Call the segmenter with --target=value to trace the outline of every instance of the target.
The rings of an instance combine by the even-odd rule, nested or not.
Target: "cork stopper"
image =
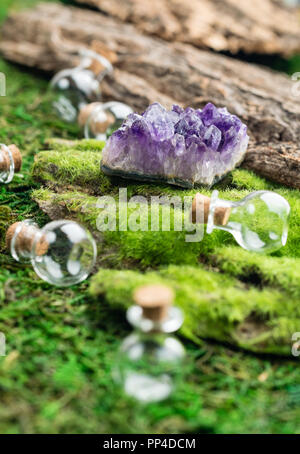
[[[22,162],[22,157],[21,153],[19,149],[16,145],[12,144],[7,147],[10,151],[11,152],[14,163],[15,172],[19,172],[21,170]],[[10,159],[6,149],[2,145],[1,150],[2,154],[3,152],[3,158],[1,162],[0,163],[0,171],[5,172],[5,171],[9,171],[10,165]]]
[[[191,217],[194,224],[197,221],[196,216],[197,212],[199,217],[199,222],[202,222],[202,218],[204,224],[207,224],[210,207],[211,198],[197,192],[193,200],[192,207],[192,215]],[[214,214],[214,224],[216,225],[225,226],[229,219],[231,208],[229,207],[216,207]]]
[[[174,297],[174,293],[169,287],[161,285],[147,285],[138,288],[134,293],[133,298],[136,304],[140,306],[143,310],[143,316],[148,319],[152,320],[154,322],[160,322],[164,320],[167,316],[169,307],[172,305]]]
[[[97,53],[108,60],[111,64],[115,63],[118,59],[117,54],[108,47],[103,43],[93,40],[91,46],[91,50]],[[106,69],[104,65],[98,60],[97,59],[93,59],[89,68],[95,75],[98,75]]]
[[[22,156],[20,151],[18,147],[14,144],[11,145],[10,144],[8,148],[9,148],[12,154],[14,162],[15,172],[19,172],[21,170],[22,162]]]
[[[82,107],[78,115],[78,125],[83,128],[86,123],[93,110],[96,106],[100,104],[99,102],[93,102]]]
[[[102,134],[106,132],[108,128],[114,124],[116,120],[112,113],[108,112],[103,112],[103,116],[104,120],[102,121],[96,119],[90,122],[90,129],[94,136],[97,136],[97,134]],[[94,108],[101,103],[94,102],[83,107],[80,111],[78,118],[78,124],[82,127],[85,125]]]
[[[38,230],[36,226],[28,224],[21,222],[16,222],[9,227],[6,233],[6,247],[9,251],[11,248],[11,242],[16,232],[16,230],[21,224],[24,227],[19,231],[15,241],[15,247],[16,251],[30,253],[32,249],[35,239],[35,235]],[[49,244],[44,234],[38,241],[35,247],[35,252],[36,256],[41,256],[47,253],[49,248]]]

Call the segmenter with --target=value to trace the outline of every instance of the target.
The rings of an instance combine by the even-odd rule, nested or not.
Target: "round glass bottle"
[[[127,319],[135,328],[134,333],[126,338],[121,347],[114,376],[116,380],[123,388],[126,394],[143,403],[157,402],[168,398],[174,390],[182,376],[182,366],[185,353],[183,345],[171,334],[179,329],[183,322],[182,312],[177,308],[171,306],[173,298],[173,292],[167,287],[159,285],[150,285],[139,288],[134,295],[135,305],[129,308],[127,312]]]
[[[270,191],[256,191],[250,194],[240,201],[236,202],[220,199],[218,195],[218,191],[214,190],[210,198],[198,193],[194,198],[192,212],[192,218],[194,222],[201,222],[207,224],[207,233],[211,234],[213,230],[217,229],[230,232],[240,246],[247,250],[257,252],[272,252],[284,246],[286,243],[288,235],[288,222],[290,211],[290,206],[286,199],[274,192]]]
[[[86,139],[93,139],[105,141],[109,135],[120,127],[129,114],[133,113],[133,110],[127,105],[123,103],[114,101],[104,103],[98,102],[92,103],[82,108],[78,117],[78,123],[84,130],[84,135]]]
[[[79,52],[80,62],[78,66],[74,68],[62,70],[54,76],[50,83],[51,89],[55,95],[53,103],[54,110],[60,118],[67,122],[76,122],[80,109],[87,104],[101,99],[101,81],[107,74],[113,71],[112,65],[106,58],[91,50],[85,49]]]
[[[21,262],[30,262],[38,276],[44,280],[54,285],[64,287],[76,284],[86,279],[91,271],[95,263],[97,251],[95,242],[92,236],[85,228],[73,221],[63,220],[54,221],[49,223],[41,229],[31,219],[13,224],[8,230],[6,236],[6,244],[14,259]]]
[[[13,144],[8,146],[4,144],[0,144],[0,182],[6,184],[10,183],[13,178],[15,173],[19,172],[21,170],[22,162],[22,157],[19,149]]]

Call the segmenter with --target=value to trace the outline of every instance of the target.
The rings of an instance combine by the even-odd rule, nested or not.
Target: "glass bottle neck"
[[[133,305],[128,309],[127,314],[127,319],[130,324],[140,331],[144,333],[155,333],[168,334],[172,333],[176,331],[182,326],[183,322],[183,316],[182,312],[179,308],[171,306],[168,310],[167,316],[161,321],[154,321],[144,316],[143,311],[141,307],[137,305]]]
[[[210,234],[214,229],[218,229],[228,231],[232,231],[231,221],[232,223],[232,215],[236,206],[238,206],[238,202],[234,202],[221,199],[219,199],[218,195],[219,193],[216,189],[211,196],[208,218],[207,225],[207,233]]]
[[[113,71],[113,67],[109,60],[103,56],[92,50],[88,49],[81,49],[80,52],[81,61],[78,68],[85,69],[90,69],[95,75],[100,82],[107,74],[114,72]]]
[[[35,256],[35,246],[39,240],[42,236],[41,230],[39,228],[36,223],[30,220],[22,221],[17,227],[12,237],[10,245],[11,253],[14,259],[20,262],[24,262],[29,261]]]

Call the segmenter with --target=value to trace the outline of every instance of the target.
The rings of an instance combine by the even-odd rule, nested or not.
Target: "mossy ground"
[[[94,158],[99,144],[74,144],[72,154],[63,143],[58,152],[57,143],[48,145],[53,150],[37,155],[32,178],[33,159],[39,151],[45,149],[45,140],[54,137],[75,140],[79,133],[77,128],[63,124],[50,114],[46,79],[0,60],[0,70],[7,75],[7,97],[1,99],[0,142],[19,144],[25,156],[22,172],[11,184],[0,188],[0,330],[7,336],[7,356],[0,358],[0,433],[7,433],[208,433],[300,433],[300,376],[299,359],[289,355],[292,333],[300,330],[299,314],[300,284],[300,209],[299,192],[275,185],[243,170],[237,170],[218,187],[224,197],[239,199],[254,189],[275,189],[290,200],[292,208],[289,240],[286,247],[272,256],[250,254],[237,247],[228,233],[215,232],[193,247],[183,248],[182,233],[159,232],[155,235],[139,232],[109,233],[100,244],[101,270],[90,280],[78,286],[63,290],[54,288],[38,279],[30,267],[17,264],[7,254],[4,248],[4,233],[6,224],[31,216],[41,225],[49,220],[34,200],[59,208],[68,216],[75,217],[95,228],[95,213],[87,202],[93,203],[100,194],[116,194],[118,186],[101,176]],[[166,281],[177,290],[177,301],[186,311],[186,323],[182,332],[190,363],[186,381],[171,400],[143,408],[124,395],[111,379],[115,355],[122,340],[130,330],[124,316],[124,309],[130,302],[131,291],[138,283],[152,280]],[[128,185],[128,195],[192,194],[192,191],[178,191],[168,186]],[[21,7],[23,2],[7,0],[0,6],[0,17],[4,17],[8,6]],[[266,351],[286,356],[266,356]],[[89,156],[88,164],[82,158],[86,152]],[[209,336],[214,342],[201,339]],[[42,187],[42,181],[48,183],[47,188]]]

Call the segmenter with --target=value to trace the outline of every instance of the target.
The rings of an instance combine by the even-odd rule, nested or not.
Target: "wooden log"
[[[300,23],[299,18],[293,9],[287,7],[283,1],[264,0],[190,0],[186,3],[181,0],[152,0],[148,2],[144,0],[96,0],[74,0],[78,3],[87,5],[97,8],[101,11],[124,22],[132,23],[141,31],[146,34],[155,35],[167,40],[189,43],[198,47],[212,49],[216,51],[228,51],[232,53],[240,52],[262,54],[279,54],[285,56],[298,52],[300,48]]]
[[[74,65],[78,58],[76,53],[81,46],[90,47],[105,46],[118,55],[113,75],[104,79],[102,86],[104,99],[115,99],[129,104],[138,111],[142,111],[150,102],[157,101],[169,107],[173,102],[186,106],[200,107],[210,101],[219,106],[226,106],[230,112],[237,114],[249,126],[250,144],[243,165],[273,180],[300,189],[300,153],[299,149],[300,137],[300,105],[292,90],[294,84],[288,77],[266,69],[180,43],[168,43],[159,39],[143,35],[130,25],[120,23],[114,19],[93,11],[47,3],[9,17],[3,27],[0,49],[4,56],[16,62],[48,71],[54,71]]]

